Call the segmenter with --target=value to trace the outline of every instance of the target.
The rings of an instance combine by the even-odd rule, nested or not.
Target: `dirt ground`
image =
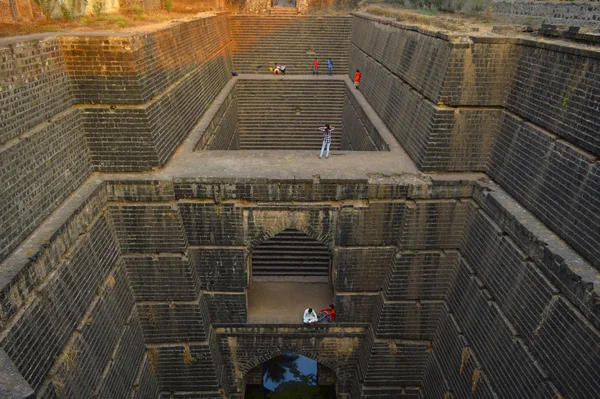
[[[18,23],[0,23],[0,37],[22,35],[35,33],[54,32],[92,32],[105,31],[118,32],[131,30],[141,26],[145,26],[168,21],[194,17],[196,13],[178,13],[161,10],[138,14],[131,12],[123,12],[102,14],[98,16],[92,15],[87,15],[70,21],[60,20],[52,20],[40,19],[33,21],[25,21]]]
[[[210,7],[206,7],[204,2],[196,0],[172,0],[172,11],[161,10],[148,12],[120,11],[116,13],[102,13],[98,15],[86,15],[70,21],[55,19],[48,20],[42,17],[32,21],[26,20],[16,23],[0,23],[0,37],[49,32],[96,32],[100,31],[122,32],[134,31],[138,28],[175,20],[183,20],[197,16],[199,13],[213,11]],[[425,27],[431,27],[444,30],[466,32],[477,31],[482,32],[491,31],[492,23],[496,24],[491,15],[485,12],[472,16],[434,12],[429,10],[416,10],[404,9],[397,5],[382,3],[361,7],[360,10],[369,12],[373,14]],[[323,1],[316,4],[308,13],[320,15],[348,13],[349,10],[334,4],[328,4]],[[238,12],[233,7],[230,12]]]
[[[435,30],[440,30],[459,32],[491,32],[494,25],[502,25],[505,24],[494,18],[490,10],[486,10],[482,12],[469,15],[458,13],[446,13],[423,9],[419,10],[403,8],[399,5],[380,3],[366,7],[364,10],[372,14],[397,20],[397,21]]]
[[[326,283],[268,282],[252,282],[248,291],[247,323],[252,324],[301,324],[305,308],[313,307],[317,310],[329,306],[333,299],[333,291],[331,285]]]

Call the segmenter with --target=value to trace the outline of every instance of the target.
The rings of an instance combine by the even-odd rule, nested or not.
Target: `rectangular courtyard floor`
[[[252,324],[301,324],[304,310],[310,307],[314,308],[317,313],[320,308],[328,307],[333,300],[333,287],[328,283],[296,282],[252,282],[248,290],[248,310],[247,323]]]

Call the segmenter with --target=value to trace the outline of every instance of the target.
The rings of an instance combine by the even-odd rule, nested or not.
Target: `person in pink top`
[[[316,74],[318,75],[318,72],[319,62],[317,58],[315,58],[313,62],[313,75]]]

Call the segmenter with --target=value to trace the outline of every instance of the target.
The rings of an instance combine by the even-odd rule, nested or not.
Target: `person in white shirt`
[[[313,308],[309,308],[304,311],[303,320],[304,323],[309,325],[318,322],[318,319],[316,313]]]

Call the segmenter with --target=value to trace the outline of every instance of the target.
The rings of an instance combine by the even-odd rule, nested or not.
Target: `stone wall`
[[[242,12],[249,14],[255,14],[268,13],[272,11],[273,7],[273,0],[244,0]],[[309,9],[311,0],[295,0],[296,9],[289,7],[290,10],[296,10],[300,13],[306,13]],[[287,11],[288,7],[285,8]]]
[[[327,73],[327,59],[331,58],[333,62],[333,73],[338,74],[346,73],[348,66],[348,49],[350,42],[352,18],[342,15],[306,16],[266,16],[236,15],[231,17],[231,32],[233,43],[233,60],[234,70],[239,73],[270,73],[269,68],[276,64],[286,64],[286,74],[312,74],[313,60],[318,57],[321,75]]]
[[[500,397],[586,397],[598,389],[597,379],[588,374],[589,367],[600,363],[597,350],[600,320],[598,304],[593,300],[597,295],[592,287],[598,280],[591,265],[584,261],[530,214],[494,184],[484,184],[476,191],[470,211],[469,221],[460,247],[460,261],[456,280],[448,293],[447,308],[442,312],[423,384],[427,397],[448,394],[461,397],[472,392],[481,397],[490,397],[495,394]]]
[[[0,43],[3,95],[2,100],[3,116],[0,125],[0,159],[3,166],[0,177],[6,184],[0,198],[4,205],[1,217],[0,259],[4,257],[94,171],[131,171],[150,170],[164,164],[230,78],[231,71],[228,14],[221,14],[172,25],[165,29],[145,34],[101,36],[91,35],[40,36],[27,40],[8,38]]]
[[[372,151],[373,149],[382,150],[389,150],[389,146],[383,139],[362,107],[358,102],[350,88],[346,87],[345,92],[342,118],[344,126],[344,131],[342,137],[342,150],[361,151]]]
[[[107,187],[110,199],[119,201],[126,200],[128,204],[107,203],[107,210],[111,215],[122,250],[122,260],[129,278],[147,348],[146,352],[155,373],[159,389],[165,393],[185,391],[218,397],[220,387],[227,387],[221,367],[220,356],[216,349],[216,336],[211,326],[208,293],[201,290],[207,284],[204,257],[188,247],[188,240],[179,211],[166,201],[174,199],[172,183],[156,182],[139,185],[116,182]],[[147,203],[148,198],[157,202],[151,205]]]
[[[519,55],[514,72],[514,81],[507,95],[505,116],[490,158],[490,176],[594,265],[600,267],[598,243],[600,227],[600,215],[596,210],[599,206],[600,190],[598,160],[600,145],[596,133],[600,122],[596,110],[600,101],[594,82],[599,80],[600,55],[596,52],[572,49],[557,45],[522,41],[517,50]]]
[[[0,45],[0,61],[3,70],[0,84],[2,88],[2,116],[0,124],[0,178],[4,183],[0,199],[3,205],[0,220],[0,260],[4,257],[76,188],[91,172],[89,156],[82,130],[80,112],[70,107],[74,102],[65,68],[65,61],[60,49],[58,37],[43,36],[25,41],[14,39],[3,39]]]
[[[124,259],[138,302],[138,310],[147,341],[159,354],[158,378],[163,391],[182,386],[194,392],[213,391],[220,366],[213,360],[216,371],[184,370],[179,362],[188,342],[192,352],[205,346],[209,323],[217,323],[216,332],[226,370],[226,378],[233,394],[241,393],[244,375],[261,362],[291,348],[316,359],[336,371],[339,393],[349,394],[355,373],[353,357],[342,366],[330,363],[335,356],[320,344],[303,338],[297,326],[271,333],[227,330],[231,324],[246,323],[246,297],[251,249],[286,228],[293,227],[319,240],[333,251],[333,283],[339,323],[372,322],[371,341],[374,348],[387,348],[390,340],[395,342],[394,352],[384,356],[379,349],[359,349],[366,361],[359,376],[367,391],[386,386],[376,376],[380,368],[392,366],[394,376],[405,371],[416,358],[421,365],[403,380],[402,390],[416,389],[424,372],[428,357],[428,344],[433,338],[445,296],[456,270],[457,252],[469,202],[463,199],[471,195],[471,183],[451,181],[432,185],[430,191],[403,184],[371,185],[366,182],[288,182],[186,179],[163,187],[150,204],[145,194],[138,199],[136,192],[149,193],[139,183],[114,185],[132,194],[119,194],[115,199],[144,202],[109,206],[124,254]],[[192,385],[192,376],[202,376],[208,386]],[[180,378],[171,380],[169,368],[179,370]],[[412,275],[408,289],[403,289],[405,275]],[[358,356],[360,336],[351,349]],[[338,336],[335,332],[328,341],[334,346]],[[176,351],[169,355],[161,358],[162,351]],[[271,336],[279,342],[276,346],[269,340]],[[153,292],[159,296],[148,303]],[[270,350],[262,349],[261,339]],[[200,298],[195,299],[199,288],[202,292]],[[173,284],[179,288],[167,290]],[[159,257],[150,253],[160,251]],[[164,279],[167,274],[175,279]]]
[[[566,24],[570,26],[591,26],[596,28],[600,28],[600,5],[589,2],[577,2],[571,3],[547,1],[542,2],[534,1],[515,1],[493,0],[492,5],[493,12],[495,17],[505,18],[518,23],[527,23],[535,26],[539,26],[543,23],[558,24]]]
[[[239,149],[238,105],[237,92],[234,86],[208,126],[195,147],[195,151],[206,149],[211,150],[235,150]]]
[[[287,350],[297,350],[336,371],[338,393],[356,397],[415,397],[420,389],[428,395],[462,395],[474,389],[477,395],[547,395],[590,396],[599,387],[585,365],[597,366],[600,309],[593,284],[599,284],[591,267],[494,183],[439,175],[405,182],[391,178],[374,181],[296,181],[179,179],[175,181],[145,181],[100,183],[38,255],[11,259],[10,270],[21,270],[6,285],[2,296],[3,346],[29,384],[44,398],[57,390],[71,397],[87,396],[91,392],[125,392],[169,398],[192,394],[218,398],[222,387],[232,398],[241,393],[245,374],[262,362]],[[249,255],[253,247],[287,227],[294,227],[323,242],[333,251],[333,282],[339,322],[303,332],[300,326],[245,326]],[[47,363],[37,359],[41,349],[49,353]],[[128,375],[126,384],[114,375]],[[67,284],[73,278],[80,284]]]
[[[101,37],[61,37],[61,43],[65,51],[67,70],[75,88],[77,102],[84,103],[83,110],[84,129],[90,149],[93,169],[103,171],[134,171],[149,170],[163,165],[189,132],[231,76],[229,45],[229,15],[221,14],[178,24],[163,30],[144,35]]]
[[[459,43],[454,36],[436,33],[361,14],[355,14],[348,72],[352,77],[358,68],[362,74],[360,90],[421,170],[487,171],[489,152],[502,120],[501,105],[506,93],[506,76],[510,75],[514,52],[505,39],[488,40],[484,43]]]
[[[335,371],[337,394],[343,396],[349,393],[354,369],[365,330],[365,326],[325,324],[317,326],[299,326],[267,325],[216,327],[216,331],[219,338],[219,345],[225,361],[225,367],[229,376],[233,390],[241,393],[243,389],[244,379],[252,369],[270,359],[289,351],[295,352],[312,359]],[[231,396],[236,398],[240,396]]]
[[[598,266],[597,246],[600,217],[596,211],[599,194],[597,160],[599,153],[598,143],[594,133],[600,125],[595,109],[600,101],[594,86],[598,78],[599,52],[575,44],[569,45],[526,39],[467,36],[459,37],[426,31],[363,15],[356,15],[353,30],[350,74],[356,69],[362,70],[361,91],[421,170],[486,170],[491,177],[591,262]]]
[[[81,204],[32,257],[24,253],[16,253],[3,265],[2,298],[2,310],[0,340],[5,351],[13,360],[18,370],[35,391],[38,398],[65,397],[69,398],[127,396],[136,389],[136,384],[145,365],[143,338],[127,277],[119,259],[119,248],[112,222],[101,209],[107,198],[101,185],[87,194]],[[145,380],[151,385],[153,376],[146,376]]]

